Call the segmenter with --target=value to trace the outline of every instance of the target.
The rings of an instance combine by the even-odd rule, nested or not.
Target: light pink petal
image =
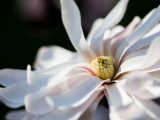
[[[160,5],[155,11],[147,20],[147,21],[141,24],[132,35],[131,35],[124,41],[123,42],[119,47],[117,50],[115,57],[116,61],[117,61],[117,65],[119,64],[122,58],[128,49],[133,45],[139,40],[153,28],[157,25],[160,20]]]
[[[130,96],[122,89],[123,88],[118,85],[118,84],[115,84],[111,85],[107,85],[106,88],[106,96],[109,104],[109,108],[112,110],[113,109],[121,109],[121,108],[130,104],[131,104],[132,100]]]
[[[47,69],[55,66],[58,65],[69,62],[74,61],[76,61],[78,56],[77,55],[77,54],[66,49],[56,46],[51,46],[47,47],[43,47],[39,49],[38,54],[35,61],[34,66],[34,67],[36,70],[43,69]]]
[[[0,84],[7,87],[7,86],[14,85],[14,84],[26,82],[26,71],[24,70],[8,69],[2,69],[4,70],[0,70]]]
[[[135,72],[137,73],[133,73],[129,75],[127,75],[129,76],[125,78],[127,79],[121,82],[120,83],[125,90],[129,93],[138,97],[142,99],[152,99],[159,98],[160,96],[160,81],[157,80],[151,77],[151,76],[144,72]]]
[[[20,111],[11,113],[7,115],[7,118],[10,120],[14,119],[16,120],[20,119],[27,120],[35,119],[42,120],[53,120],[51,119],[60,120],[77,120],[87,109],[92,104],[94,104],[94,102],[98,97],[99,99],[99,95],[101,91],[100,89],[99,91],[97,91],[91,96],[90,96],[89,100],[85,101],[85,103],[84,103],[80,106],[76,107],[72,107],[72,106],[65,109],[56,108],[52,111],[47,114],[41,115],[34,115],[24,111]]]
[[[81,21],[79,10],[76,5],[74,1],[72,0],[61,0],[61,5],[62,19],[64,26],[72,43],[74,47],[80,55],[88,61],[90,62],[91,60],[95,58],[95,55],[89,47],[86,41],[85,42],[85,38],[82,30]]]
[[[53,85],[49,85],[46,89],[45,87],[42,91],[28,95],[25,99],[25,103],[27,111],[34,114],[45,114],[53,110],[54,108],[54,104],[57,106],[65,107],[72,106],[79,106],[79,105],[84,103],[98,88],[102,83],[103,82],[96,78],[87,76],[85,74],[84,79],[82,74],[80,74],[78,75],[80,76],[76,75],[73,77],[66,79],[66,81],[63,77],[64,80],[63,81],[59,83],[54,83]],[[46,110],[41,111],[40,107],[41,108],[43,108]],[[40,105],[38,102],[39,100],[41,103]],[[37,105],[36,103],[37,100]]]
[[[69,80],[67,79],[72,80],[68,83],[77,82],[75,84],[79,82],[81,82],[78,79],[84,78],[85,75],[85,77],[88,76],[95,76],[95,74],[93,70],[92,69],[90,64],[82,63],[80,63],[78,64],[68,66],[68,68],[64,68],[64,70],[61,70],[59,73],[55,72],[58,74],[52,74],[52,76],[51,76],[47,85],[48,86],[53,87],[57,85],[63,83],[61,84],[66,84],[66,80]],[[77,80],[77,81],[74,80],[77,79]]]
[[[94,92],[94,94],[87,99],[89,100],[85,101],[81,106],[74,107],[76,106],[67,107],[66,109],[62,109],[58,108],[56,109],[51,113],[50,114],[43,117],[42,116],[40,120],[49,120],[54,118],[56,120],[77,120],[89,107],[94,101],[101,91],[102,90]]]
[[[80,82],[77,86],[73,88],[69,91],[67,93],[67,91],[63,94],[61,95],[53,96],[53,101],[54,101],[56,105],[63,107],[61,108],[66,108],[70,106],[77,107],[75,106],[79,106],[89,99],[89,97],[93,94],[98,90],[101,89],[102,92],[101,86],[104,82],[98,79],[96,78],[98,77],[90,77],[84,80],[80,80],[83,82]]]
[[[38,115],[43,114],[45,114],[51,111],[55,108],[54,102],[52,98],[55,94],[56,97],[56,95],[60,95],[65,92],[69,89],[73,88],[74,83],[71,87],[71,85],[69,84],[72,84],[74,82],[70,83],[67,83],[67,79],[69,81],[68,82],[72,82],[70,81],[69,80],[74,80],[77,85],[79,80],[80,82],[83,77],[84,80],[83,76],[86,77],[86,74],[85,76],[81,74],[77,74],[79,75],[75,75],[69,78],[64,79],[65,78],[60,78],[64,80],[61,82],[63,83],[57,83],[53,78],[52,80],[56,82],[52,82],[54,83],[48,86],[46,86],[42,88],[38,91],[34,93],[32,93],[26,96],[25,98],[25,102],[26,110],[30,113]],[[57,78],[55,78],[58,80],[61,80]]]
[[[31,71],[31,68],[28,64],[27,69],[27,82],[30,84],[35,84],[44,86],[45,85],[52,85],[52,83],[54,84],[56,83],[55,79],[56,80],[60,82],[61,77],[62,78],[73,71],[76,71],[72,74],[75,74],[81,71],[83,71],[79,69],[79,68],[83,66],[89,69],[90,69],[90,65],[86,63],[78,63],[80,64],[74,63],[63,63],[65,64],[57,65],[57,66],[46,69],[35,71]],[[78,72],[77,67],[79,70]],[[70,75],[72,75],[71,73]]]
[[[138,70],[142,67],[140,67],[144,62],[146,60],[146,56],[145,55],[147,51],[145,48],[144,50],[140,50],[127,55],[123,60],[119,67],[117,72],[115,76],[115,78],[124,73],[125,73],[133,71]]]
[[[107,29],[111,28],[120,22],[123,17],[124,14],[127,7],[128,1],[129,0],[121,0],[105,18],[104,17],[103,24],[102,22],[100,26],[99,24],[99,28],[98,26],[96,31],[95,29],[95,32],[92,37],[90,44],[90,46],[94,52],[95,52],[97,56],[102,55],[103,55],[103,38],[104,34]]]

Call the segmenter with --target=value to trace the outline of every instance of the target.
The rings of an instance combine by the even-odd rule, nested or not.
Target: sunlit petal
[[[91,61],[95,56],[96,55],[92,52],[87,43],[85,40],[85,39],[82,29],[81,24],[81,20],[79,10],[73,0],[61,0],[61,5],[62,19],[64,26],[72,43],[74,47],[80,55],[86,59],[87,61]]]
[[[120,0],[119,2],[108,15],[104,18],[103,23],[102,22],[100,26],[99,24],[99,28],[98,26],[96,31],[95,29],[95,32],[92,37],[91,39],[90,46],[94,52],[98,55],[103,55],[103,36],[106,30],[113,27],[115,25],[119,23],[123,17],[124,14],[128,3],[128,0]]]

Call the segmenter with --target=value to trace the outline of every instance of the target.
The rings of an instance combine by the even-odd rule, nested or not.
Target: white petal
[[[117,4],[108,15],[104,18],[104,22],[99,27],[96,31],[94,35],[95,36],[99,36],[103,35],[106,30],[114,26],[120,22],[123,17],[127,7],[128,1],[129,0],[120,0],[118,4],[117,2]]]
[[[61,108],[65,108],[71,106],[75,107],[78,106],[79,106],[85,102],[90,96],[96,92],[104,82],[102,81],[101,81],[95,77],[91,77],[84,80],[80,80],[83,82],[81,82],[76,86],[69,91],[63,94],[58,96],[54,96],[53,98],[53,102],[54,101],[56,105],[63,107]]]
[[[3,69],[5,70],[0,70],[0,84],[4,86],[8,86],[19,83],[26,82],[26,71],[24,70],[8,69]]]
[[[110,109],[122,109],[120,108],[128,105],[131,104],[132,100],[130,96],[128,96],[126,92],[117,84],[112,84],[114,85],[110,85],[106,86],[106,93],[107,91],[106,96],[107,97]]]
[[[134,16],[134,18],[130,24],[122,31],[120,33],[113,36],[111,41],[110,50],[111,51],[113,56],[115,56],[115,54],[117,50],[120,45],[129,35],[133,33],[139,24],[140,24],[141,20],[140,18],[136,16],[135,18]]]
[[[126,51],[127,54],[137,50],[145,47],[150,45],[155,39],[156,38],[159,36],[160,36],[160,24],[157,25],[148,33],[140,40],[128,49],[127,53]]]
[[[61,95],[61,94],[66,92],[69,89],[73,90],[72,89],[71,85],[70,84],[69,86],[69,82],[72,82],[70,81],[68,81],[68,84],[67,81],[68,80],[71,80],[75,82],[73,83],[74,82],[70,83],[71,84],[75,85],[74,84],[76,83],[77,85],[79,80],[80,81],[83,77],[83,75],[81,74],[77,74],[79,75],[75,75],[67,79],[62,78],[58,79],[59,78],[54,78],[59,81],[61,79],[63,79],[64,80],[59,83],[58,83],[53,79],[52,78],[53,83],[51,85],[51,83],[45,87],[41,88],[42,89],[34,93],[32,93],[30,94],[25,97],[25,102],[26,110],[30,113],[38,115],[45,114],[52,111],[55,107],[54,102],[52,97],[57,95]]]
[[[39,69],[37,70],[42,69],[46,69],[57,65],[62,64],[67,62],[76,61],[77,57],[77,54],[70,51],[66,49],[56,46],[51,46],[49,47],[43,47],[39,49],[38,54],[35,61],[34,66],[34,67],[36,70]]]
[[[111,50],[112,48],[112,44],[114,44],[115,37],[116,38],[120,38],[120,39],[115,39],[118,41],[120,41],[121,38],[121,37],[116,37],[120,35],[118,34],[122,34],[120,33],[125,29],[121,26],[119,25],[114,27],[110,30],[111,29],[107,30],[105,31],[107,32],[105,32],[103,37],[104,41],[103,40],[104,54],[106,56],[112,56],[113,50]]]
[[[47,114],[48,113],[52,111],[55,107],[55,106],[51,98],[52,97],[46,96],[45,90],[41,90],[41,91],[36,92],[38,93],[33,93],[26,96],[25,99],[25,105],[27,112],[37,115]]]
[[[24,98],[28,93],[36,91],[36,90],[40,88],[37,86],[30,86],[26,83],[20,83],[18,84],[17,84],[10,86],[6,88],[0,88],[0,99],[8,106],[15,108],[22,106],[24,103]]]
[[[156,120],[160,119],[160,113],[159,115],[160,111],[160,106],[152,101],[148,101],[139,99],[137,99],[137,104],[142,108],[143,108],[146,113],[152,117],[152,119]]]
[[[108,15],[104,18],[103,23],[102,22],[100,26],[99,24],[99,28],[98,26],[96,31],[95,29],[95,32],[92,37],[91,39],[90,46],[94,51],[96,54],[97,55],[103,55],[103,36],[106,30],[112,27],[121,21],[121,19],[122,19],[126,9],[128,2],[128,0],[120,0],[119,2]]]
[[[111,29],[111,37],[112,37],[122,32],[125,28],[123,26],[119,25],[116,26]]]
[[[148,69],[157,64],[159,64],[160,58],[160,53],[159,55],[160,47],[160,38],[158,38],[154,40],[150,46],[146,56],[146,59],[142,65],[143,66],[139,66],[143,69]]]
[[[62,109],[58,108],[56,109],[51,113],[43,117],[42,116],[40,120],[49,120],[54,118],[56,120],[76,120],[84,113],[87,108],[89,108],[89,107],[93,102],[99,94],[100,92],[101,91],[97,91],[91,96],[90,96],[88,100],[84,102],[81,106],[73,107],[74,106],[70,107],[65,108],[67,109]]]
[[[93,36],[95,32],[103,22],[104,20],[101,18],[97,19],[96,19],[92,25],[91,29],[87,37],[87,41],[90,46],[91,42]]]
[[[30,84],[34,84],[43,85],[43,86],[47,84],[48,85],[52,84],[53,81],[55,84],[55,80],[58,79],[58,81],[65,76],[71,72],[75,72],[73,74],[77,73],[83,70],[79,68],[83,67],[82,66],[86,68],[90,69],[90,65],[86,63],[63,63],[65,64],[57,65],[57,66],[42,70],[35,71],[31,71],[31,69],[29,65],[27,68],[27,82]],[[54,81],[52,80],[55,79]],[[78,67],[78,71],[77,69]]]
[[[150,101],[142,101],[144,102],[134,99],[132,103],[133,104],[131,104],[128,106],[122,108],[118,110],[111,110],[110,113],[110,119],[113,120],[157,120],[159,119],[159,115],[158,114],[156,114],[160,112],[159,110],[160,108]]]
[[[145,52],[146,54],[146,50],[139,50],[141,51],[137,51],[130,54],[126,56],[119,67],[117,72],[115,76],[115,78],[124,73],[131,72],[132,71],[139,70],[141,65],[143,64],[146,59]]]
[[[119,47],[116,54],[115,58],[117,62],[118,65],[121,60],[123,56],[129,48],[133,45],[139,40],[154,27],[155,27],[155,26],[160,20],[160,6],[159,6],[146,22],[143,23],[142,21],[142,23],[136,30],[133,34],[128,37]]]
[[[48,83],[50,76],[48,75],[46,75],[41,72],[42,73],[39,72],[31,71],[31,67],[29,64],[27,67],[27,73],[26,77],[27,75],[27,80],[28,84],[32,85],[36,84],[34,85],[40,86],[44,86]]]
[[[73,100],[74,101],[75,99],[75,102],[80,100],[80,97],[84,97],[82,95],[82,93],[79,95],[77,90],[81,90],[79,92],[82,92],[82,89],[81,91],[82,85],[79,85],[79,82],[83,82],[81,84],[88,82],[82,79],[87,79],[90,75],[85,72],[81,73],[80,73],[65,77],[60,74],[60,77],[56,76],[58,77],[53,76],[53,79],[51,76],[50,81],[52,82],[48,82],[48,84],[46,87],[35,93],[33,93],[29,95],[25,98],[25,103],[27,111],[33,114],[45,114],[53,110],[56,104],[57,107],[60,104],[66,106],[73,103],[74,104]],[[89,80],[94,83],[94,81],[90,78]],[[98,82],[102,82],[99,80],[95,81]],[[83,95],[85,96],[87,93]],[[89,85],[88,88],[90,88]],[[85,92],[87,92],[86,90]],[[75,72],[75,69],[74,70]]]
[[[85,40],[85,39],[82,29],[81,25],[80,14],[78,9],[76,5],[73,0],[61,0],[61,5],[62,19],[64,26],[73,45],[79,54],[83,57],[90,62],[94,57],[95,59],[95,54],[92,52],[87,43]]]
[[[121,83],[123,88],[131,94],[132,94],[142,99],[152,99],[159,98],[160,96],[160,85],[159,87],[160,82],[154,79],[146,73],[144,72],[135,72],[137,73],[133,73],[129,75],[127,75],[129,76],[125,78],[127,79],[121,82],[123,83]]]

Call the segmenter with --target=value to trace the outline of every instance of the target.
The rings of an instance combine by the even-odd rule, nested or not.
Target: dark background
[[[0,23],[1,25],[0,30],[1,28],[0,36],[1,40],[0,41],[0,69],[7,68],[11,68],[26,69],[27,64],[33,64],[37,51],[41,46],[54,45],[59,45],[71,50],[74,50],[63,27],[61,20],[60,10],[51,3],[51,0],[46,0],[46,15],[43,19],[39,19],[31,17],[24,17],[21,12],[21,10],[18,6],[16,0],[6,0],[5,3],[1,3],[2,7],[2,11]],[[124,18],[121,22],[120,24],[121,24],[125,26],[132,20],[134,16],[138,15],[142,18],[146,14],[152,9],[160,4],[160,0],[130,0],[127,11]],[[6,107],[2,104],[0,102],[0,120],[3,120],[5,115],[10,109]],[[79,6],[81,10],[85,11],[85,7],[84,9],[82,3],[83,0],[78,0],[77,3]],[[82,26],[85,28],[85,35],[87,35],[89,27]],[[99,16],[103,17],[106,13],[104,10],[104,13],[99,15]],[[82,22],[84,23],[85,22],[82,18]],[[83,11],[82,14],[84,14]]]

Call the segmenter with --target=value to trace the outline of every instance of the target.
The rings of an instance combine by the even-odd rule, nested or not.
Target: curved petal
[[[160,113],[159,115],[160,111],[160,106],[152,101],[148,101],[150,100],[146,101],[148,100],[137,99],[137,104],[142,108],[143,108],[146,113],[152,117],[152,119],[158,120],[159,118],[160,120]]]
[[[116,62],[117,60],[117,64],[118,66],[122,58],[128,49],[133,45],[139,40],[154,27],[155,27],[160,20],[160,6],[159,6],[152,15],[148,18],[146,22],[143,22],[142,20],[142,24],[137,28],[135,32],[131,35],[124,41],[122,43],[117,50],[115,57]]]
[[[67,107],[66,109],[62,109],[58,108],[56,109],[52,112],[47,115],[43,116],[45,117],[40,117],[40,120],[49,120],[53,118],[57,120],[67,120],[65,119],[70,120],[76,120],[84,113],[87,108],[90,108],[88,107],[92,104],[99,94],[101,90],[100,91],[96,91],[93,95],[89,97],[89,100],[85,101],[81,106],[73,107]]]
[[[31,71],[31,67],[29,64],[27,67],[27,74],[26,75],[27,79],[27,83],[31,85],[44,86],[48,83],[50,76],[48,75],[42,74],[44,73],[40,73],[33,71]]]
[[[125,79],[122,83],[120,83],[125,90],[129,93],[133,95],[137,96],[142,99],[152,99],[159,98],[160,96],[160,84],[159,86],[160,82],[159,81],[154,79],[148,74],[144,72],[136,72],[131,74],[126,77],[126,81]]]
[[[31,86],[26,83],[18,83],[20,84],[15,84],[6,88],[0,88],[0,101],[1,99],[3,103],[4,102],[7,106],[13,107],[11,108],[16,108],[22,106],[24,103],[24,97],[29,93],[37,91],[39,88],[39,86]]]
[[[131,98],[119,85],[115,83],[116,84],[106,86],[106,96],[108,100],[110,110],[115,109],[115,110],[117,109],[121,109],[121,108],[130,104],[131,104],[132,100]]]
[[[81,92],[83,91],[81,89],[82,87],[83,86],[78,84],[84,84],[88,85],[87,82],[88,81],[93,82],[89,84],[94,84],[97,80],[97,83],[101,82],[103,82],[95,78],[95,82],[92,79],[91,74],[85,71],[84,70],[83,72],[81,68],[75,69],[78,65],[74,68],[75,67],[70,67],[70,69],[66,71],[59,74],[59,77],[57,76],[50,77],[50,79],[48,83],[47,84],[46,88],[43,88],[42,90],[32,94],[28,95],[25,99],[25,103],[27,111],[34,114],[45,114],[53,110],[54,108],[54,104],[59,105],[66,106],[73,103],[74,104],[73,100],[74,102],[78,101],[81,99],[78,97],[83,97]],[[79,94],[81,96],[76,96],[74,100],[74,95],[78,95],[78,90],[81,90]],[[41,104],[37,103],[36,105],[36,101],[42,101],[41,102]],[[45,110],[41,111],[40,107],[41,108],[45,108]],[[85,93],[84,96],[88,94],[89,93]],[[87,87],[90,88],[89,90],[93,88],[91,87]],[[80,71],[76,71],[79,69]],[[52,102],[52,103],[50,102],[51,100]],[[76,87],[79,86],[78,88]],[[70,103],[65,103],[68,102]],[[86,92],[88,91],[84,91]],[[93,90],[92,92],[94,92]],[[47,96],[47,100],[46,98]],[[68,101],[67,99],[68,97]],[[86,97],[85,99],[87,99]],[[64,100],[65,98],[65,102]],[[49,104],[48,102],[49,100]],[[81,102],[83,102],[82,100]],[[90,80],[87,80],[88,79]]]
[[[30,94],[25,97],[25,102],[26,110],[30,113],[38,115],[45,114],[52,111],[55,107],[55,102],[53,100],[53,96],[60,95],[69,90],[72,89],[74,84],[77,82],[75,81],[81,81],[82,77],[84,79],[83,77],[86,77],[86,74],[85,76],[81,74],[76,74],[78,75],[75,75],[66,79],[62,78],[60,79],[63,79],[62,83],[57,84],[59,83],[56,82],[52,83],[53,84],[42,88],[40,88],[42,89],[34,93],[32,93]],[[67,80],[72,83],[68,83],[66,82]],[[72,87],[68,84],[73,84]],[[56,79],[60,80],[57,78],[56,78]],[[72,80],[73,82],[71,82]],[[73,83],[74,81],[75,83]],[[78,82],[77,83],[78,85]]]
[[[70,106],[74,107],[79,106],[89,99],[89,97],[93,94],[98,90],[100,89],[100,87],[104,82],[105,81],[101,81],[95,77],[92,77],[88,78],[79,83],[76,87],[72,88],[70,91],[58,96],[53,96],[53,100],[57,106],[58,104],[59,108],[61,106],[62,108],[66,108]],[[103,90],[102,88],[101,91]],[[64,100],[65,98],[65,102]],[[81,89],[82,88],[84,89]]]
[[[159,65],[160,57],[160,53],[159,55],[160,47],[160,38],[156,38],[152,43],[149,48],[146,56],[146,59],[142,65],[142,66],[139,67],[143,69],[148,69],[157,64],[158,63]]]
[[[138,99],[134,99],[132,103],[128,106],[122,108],[118,110],[111,110],[110,113],[110,119],[113,120],[158,120],[159,118],[160,107],[151,101],[142,101]]]
[[[139,24],[140,24],[141,20],[140,18],[136,16],[135,18],[134,16],[134,18],[130,24],[122,31],[120,33],[116,34],[113,36],[111,41],[110,50],[113,56],[115,56],[115,54],[119,46],[129,35],[133,33]]]
[[[81,25],[80,14],[78,9],[76,5],[73,0],[61,0],[61,5],[62,19],[64,26],[73,45],[79,54],[83,57],[88,61],[90,62],[91,60],[95,58],[95,54],[92,52],[87,43],[85,40],[85,39],[82,29]]]
[[[121,64],[118,69],[117,74],[116,72],[115,78],[116,78],[122,74],[125,73],[134,71],[137,70],[138,70],[142,67],[140,67],[144,62],[146,60],[146,56],[145,55],[147,50],[145,48],[144,50],[140,50],[132,53],[126,56],[123,60]]]
[[[121,32],[125,29],[121,26],[119,25],[112,28],[113,29],[106,30],[106,31],[103,37],[104,41],[103,39],[104,54],[106,56],[112,56],[113,51],[111,50],[112,48],[111,49],[112,46],[112,42],[113,44],[116,37],[118,42],[119,41],[121,40],[118,38],[121,38],[116,36],[120,36],[118,35],[122,33]]]
[[[25,103],[26,111],[32,114],[37,115],[41,115],[51,112],[53,109],[54,111],[55,106],[53,101],[52,100],[50,96],[46,96],[46,92],[45,90],[41,90],[35,93],[30,94],[25,97]]]
[[[99,93],[100,95],[101,90],[96,91],[87,101],[85,101],[81,106],[73,107],[69,107],[65,109],[56,108],[52,111],[46,114],[42,115],[35,115],[25,112],[25,116],[23,112],[22,113],[18,112],[19,113],[13,113],[18,115],[21,114],[22,114],[22,118],[25,120],[30,120],[34,119],[43,120],[67,120],[65,119],[69,120],[67,119],[72,120],[77,120],[87,109],[87,107],[88,109],[90,105],[93,104],[94,101],[99,98]],[[9,118],[12,117],[16,118],[12,115],[13,114],[9,115]]]
[[[26,81],[26,71],[24,70],[8,69],[2,69],[4,70],[0,70],[0,84],[6,87],[12,85],[19,83],[27,82]]]
[[[55,66],[58,65],[62,64],[67,62],[76,61],[78,56],[77,55],[77,54],[66,49],[56,46],[52,46],[48,47],[43,47],[39,49],[34,65],[34,68],[37,70],[43,69],[47,69]]]
[[[114,26],[120,22],[123,17],[124,14],[127,7],[128,1],[129,0],[120,0],[119,2],[108,15],[104,18],[103,23],[100,24],[102,25],[99,25],[95,31],[95,32],[92,37],[91,39],[90,46],[94,51],[96,54],[97,55],[103,55],[103,36],[106,30]]]
[[[152,31],[145,35],[143,39],[140,40],[132,46],[130,47],[126,53],[128,54],[132,52],[142,48],[146,46],[149,46],[159,35],[160,37],[160,24],[158,24]]]

